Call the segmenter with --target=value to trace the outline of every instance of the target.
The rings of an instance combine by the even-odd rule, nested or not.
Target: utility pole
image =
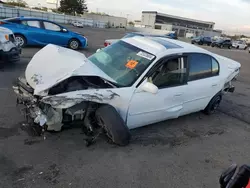
[[[56,0],[56,9],[60,8],[59,7],[59,4],[60,0]]]

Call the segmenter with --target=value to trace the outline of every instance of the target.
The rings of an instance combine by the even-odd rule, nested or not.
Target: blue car
[[[64,27],[54,22],[42,19],[36,18],[20,17],[15,18],[10,18],[1,20],[1,26],[5,27],[13,31],[16,39],[20,46],[23,47],[27,45],[39,45],[43,46],[49,44],[53,44],[68,47],[74,50],[81,48],[85,48],[87,45],[87,38],[80,34],[70,31]]]

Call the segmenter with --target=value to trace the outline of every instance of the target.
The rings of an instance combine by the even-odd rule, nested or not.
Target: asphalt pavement
[[[211,116],[207,116],[202,113],[196,113],[175,119],[147,126],[132,131],[132,137],[131,144],[125,147],[120,147],[108,144],[101,138],[89,148],[85,147],[80,128],[66,130],[60,133],[46,133],[46,138],[32,136],[25,129],[25,120],[16,104],[16,99],[11,87],[13,82],[19,75],[24,73],[25,68],[32,57],[40,48],[36,47],[24,48],[21,61],[15,64],[1,65],[0,72],[0,188],[76,188],[80,187],[93,188],[99,187],[104,188],[149,188],[153,187],[158,188],[165,187],[178,188],[182,187],[203,188],[212,188],[219,187],[218,179],[221,171],[234,162],[241,164],[250,164],[249,158],[250,154],[249,146],[250,136],[250,102],[249,98],[250,92],[250,80],[249,76],[250,70],[250,55],[246,51],[222,49],[204,47],[214,52],[238,61],[242,64],[241,73],[235,83],[236,89],[235,93],[225,96],[222,104],[217,113]],[[98,48],[102,47],[105,39],[122,37],[127,31],[124,30],[84,28],[75,30],[84,34],[89,39],[89,48],[79,51],[87,56],[95,52]]]

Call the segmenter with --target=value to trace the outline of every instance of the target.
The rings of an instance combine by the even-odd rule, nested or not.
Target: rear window
[[[154,37],[154,39],[152,36],[151,40],[152,40],[164,46],[164,47],[168,49],[175,48],[182,48],[182,47],[166,40],[162,39],[158,37]]]
[[[142,36],[144,35],[134,33],[130,33],[126,35],[122,38],[131,38],[135,36]]]
[[[18,19],[14,18],[7,18],[9,19],[4,19],[4,21],[12,23],[20,24],[22,22]]]

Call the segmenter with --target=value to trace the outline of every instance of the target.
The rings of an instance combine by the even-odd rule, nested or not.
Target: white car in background
[[[84,26],[82,22],[76,21],[77,22],[73,22],[73,26],[83,28]]]
[[[105,133],[108,139],[119,145],[128,145],[130,138],[129,130],[169,119],[177,118],[194,112],[203,111],[207,114],[212,114],[218,107],[225,93],[235,91],[231,81],[239,74],[241,64],[235,61],[190,44],[175,40],[155,37],[148,38],[136,37],[122,39],[87,58],[79,52],[53,45],[48,45],[36,53],[26,68],[25,77],[20,77],[17,83],[13,88],[18,98],[18,103],[25,105],[27,114],[34,122],[36,126],[49,130],[60,131],[64,125],[71,125],[79,121],[86,135],[91,135],[91,142],[101,133]]]
[[[236,40],[238,41],[233,41],[232,46],[237,49],[241,49],[246,50],[248,46],[246,42],[242,40]]]
[[[12,31],[9,29],[2,27],[0,27],[0,63],[12,62],[16,62],[20,60],[21,48],[16,40],[14,35]]]

